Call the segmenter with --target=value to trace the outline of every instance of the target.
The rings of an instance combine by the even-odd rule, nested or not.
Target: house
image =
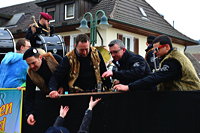
[[[200,51],[199,53],[200,49],[200,45],[195,45],[197,46],[187,46],[185,50],[185,54],[190,60],[193,64],[196,70],[199,77],[200,79]]]
[[[192,39],[181,33],[172,26],[165,20],[163,16],[158,13],[155,9],[144,0],[66,0],[37,0],[35,1],[29,2],[4,8],[0,8],[0,27],[5,26],[9,28],[13,34],[16,40],[17,39],[24,37],[29,24],[34,23],[30,16],[35,16],[36,20],[39,18],[39,13],[41,11],[50,13],[53,17],[51,24],[55,26],[56,33],[62,35],[63,37],[68,51],[72,50],[74,46],[74,37],[81,33],[77,28],[78,28],[83,17],[85,12],[91,12],[93,16],[93,19],[95,19],[95,13],[99,10],[103,10],[108,18],[108,22],[113,26],[108,29],[98,29],[99,35],[98,33],[96,46],[104,45],[105,47],[111,40],[119,38],[123,40],[125,44],[127,49],[143,56],[145,55],[146,44],[146,39],[148,35],[153,35],[157,36],[163,34],[170,36],[175,47],[183,52],[186,46],[196,45],[199,43]],[[96,20],[100,20],[100,19],[103,14],[99,13]],[[90,18],[88,15],[85,19],[90,22]]]

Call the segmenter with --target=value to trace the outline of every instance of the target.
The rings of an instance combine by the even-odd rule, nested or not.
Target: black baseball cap
[[[39,54],[37,49],[35,48],[31,48],[33,47],[29,48],[28,51],[27,49],[23,56],[23,60],[27,60],[26,59],[37,54]]]

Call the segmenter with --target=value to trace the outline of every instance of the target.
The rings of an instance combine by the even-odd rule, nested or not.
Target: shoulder
[[[56,60],[59,64],[63,59],[60,55],[56,54],[53,54],[53,56]]]

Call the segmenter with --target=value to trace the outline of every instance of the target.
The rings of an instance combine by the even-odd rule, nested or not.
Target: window
[[[125,47],[128,51],[134,51],[134,49],[133,45],[134,45],[133,41],[133,37],[125,35],[123,35],[123,40]]]
[[[143,17],[147,17],[147,15],[142,7],[138,7],[140,11],[143,16]]]
[[[69,4],[65,5],[65,20],[69,19],[73,19],[74,18],[75,10],[75,4]]]
[[[142,15],[142,17],[141,17],[143,20],[150,21],[147,17],[148,17],[146,13],[142,7],[138,7]]]
[[[49,21],[51,22],[55,22],[55,7],[50,7],[52,8],[48,8],[47,7],[46,12],[52,16],[52,20]]]

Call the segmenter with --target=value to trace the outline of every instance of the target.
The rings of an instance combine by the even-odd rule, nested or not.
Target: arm
[[[129,91],[139,90],[145,88],[149,88],[149,86],[151,86],[159,84],[159,83],[171,80],[176,80],[180,78],[181,78],[182,74],[181,66],[179,62],[177,60],[173,59],[169,59],[165,61],[164,60],[162,67],[159,71],[147,76],[148,77],[143,78],[131,83],[130,84],[125,86],[123,85],[116,85],[114,88],[120,91],[126,91],[131,90]]]
[[[68,90],[67,80],[68,82],[69,68],[70,70],[69,66],[69,62],[67,57],[64,57],[62,61],[57,68],[54,73],[53,73],[51,78],[49,82],[49,88],[54,91],[53,93],[52,91],[49,95],[51,96],[49,97],[56,98],[53,96],[55,91],[57,91],[59,87],[60,88],[65,88],[65,89],[67,88]],[[56,96],[58,95],[56,94],[54,95]]]
[[[79,130],[78,133],[84,133],[82,132],[87,133],[89,132],[89,128],[92,118],[92,110],[101,99],[102,98],[99,98],[95,100],[94,101],[92,95],[90,98],[89,106],[85,113],[85,115],[83,119]]]
[[[34,104],[35,98],[35,90],[36,86],[32,81],[28,75],[27,73],[26,82],[26,87],[25,96],[24,103],[26,104],[24,104],[26,116],[27,116],[27,123],[30,125],[34,125],[36,121],[35,122],[34,115],[34,106],[35,102]]]
[[[145,76],[150,73],[150,71],[149,67],[147,63],[144,59],[144,58],[138,55],[134,55],[134,57],[133,57],[129,59],[128,59],[127,63],[128,67],[125,69],[124,69],[117,71],[112,71],[113,73],[113,78],[116,79],[120,80],[121,81],[125,80],[130,81],[134,81],[144,77]]]

